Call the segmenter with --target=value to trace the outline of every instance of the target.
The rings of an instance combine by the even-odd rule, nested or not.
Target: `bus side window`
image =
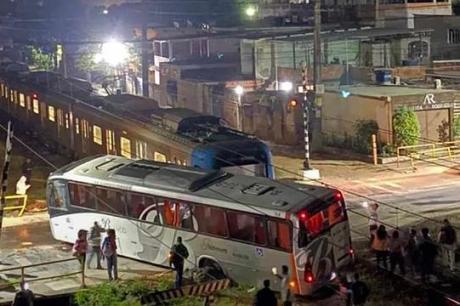
[[[167,199],[164,199],[160,205],[161,207],[162,205],[164,220],[165,224],[171,226],[175,226],[176,223],[175,204],[171,201]]]
[[[243,213],[229,211],[227,214],[228,226],[230,233],[230,237],[235,239],[263,245],[267,244],[266,243],[266,238],[265,223],[264,219],[256,216]]]
[[[182,202],[180,203],[175,204],[177,205],[175,206],[179,208],[178,218],[179,222],[178,227],[189,230],[194,230],[194,225],[192,212],[193,206],[188,203]]]
[[[121,215],[123,216],[126,215],[125,210],[125,204],[124,193],[117,191],[109,189],[103,188],[96,188],[96,197],[98,205],[98,210],[112,214]]]
[[[197,222],[197,229],[199,232],[219,236],[224,237],[228,236],[227,226],[225,218],[225,213],[224,209],[212,207],[200,205],[195,205],[193,213],[195,218]]]
[[[268,240],[269,246],[287,251],[291,251],[291,228],[287,222],[270,220],[267,222],[268,230]]]
[[[68,183],[70,195],[71,204],[75,206],[92,209],[96,209],[95,201],[93,201],[93,199],[91,195],[91,186],[72,183]]]
[[[139,194],[134,194],[130,194],[130,199],[128,207],[128,215],[131,217],[155,224],[159,225],[163,224],[163,217],[159,205],[153,197],[143,195]]]

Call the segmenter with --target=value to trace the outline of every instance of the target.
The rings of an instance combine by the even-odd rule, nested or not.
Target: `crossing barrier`
[[[141,302],[144,305],[160,305],[169,300],[189,296],[201,296],[206,297],[205,305],[209,305],[212,300],[211,295],[217,291],[225,289],[230,287],[231,281],[228,279],[222,279],[220,280],[212,281],[204,283],[194,285],[186,286],[176,289],[171,289],[163,291],[157,291],[147,294],[142,297]]]
[[[22,216],[24,212],[27,205],[27,201],[28,197],[27,195],[8,195],[10,196],[5,196],[5,199],[8,200],[22,199],[22,204],[20,205],[8,205],[13,202],[12,201],[8,202],[4,208],[4,210],[20,210],[18,216]]]

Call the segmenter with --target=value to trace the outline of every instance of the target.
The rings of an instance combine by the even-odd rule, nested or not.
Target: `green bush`
[[[460,115],[458,118],[457,116],[454,120],[453,133],[456,138],[460,137]]]
[[[367,154],[371,153],[372,149],[372,145],[371,138],[373,134],[377,135],[379,130],[377,122],[373,120],[358,120],[354,125],[356,141],[354,145],[355,148],[358,152]]]
[[[122,282],[108,282],[84,289],[79,290],[75,295],[75,303],[79,306],[141,306],[140,297],[150,290],[147,282],[140,280],[130,280]]]
[[[418,144],[420,136],[420,125],[418,121],[417,117],[414,111],[410,110],[406,107],[402,107],[396,110],[393,116],[393,120],[394,140],[396,146],[407,146],[414,145]]]

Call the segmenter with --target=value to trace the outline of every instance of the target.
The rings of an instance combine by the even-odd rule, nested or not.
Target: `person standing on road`
[[[450,270],[453,271],[455,270],[455,253],[457,245],[457,239],[456,232],[448,220],[447,218],[443,220],[444,225],[441,229],[438,236],[438,241],[442,247],[442,254],[443,262],[448,265]]]
[[[96,220],[91,228],[90,227],[88,242],[89,247],[88,254],[86,264],[87,265],[87,269],[90,269],[91,262],[94,255],[96,255],[97,261],[97,269],[102,269],[101,262],[101,233],[105,232],[105,230],[101,227],[99,225],[97,221]]]
[[[78,237],[74,244],[73,249],[73,256],[77,257],[79,261],[82,266],[83,269],[86,257],[86,253],[88,248],[87,235],[87,231],[86,231],[82,229],[78,231]]]
[[[383,269],[388,270],[387,258],[388,256],[388,235],[384,225],[380,225],[372,242],[371,249],[375,252],[378,271],[382,268],[382,263],[383,265]]]
[[[389,243],[390,255],[390,270],[393,274],[396,266],[397,264],[402,275],[406,274],[405,273],[404,256],[403,257],[404,243],[402,239],[401,239],[399,235],[399,231],[397,229],[393,231],[392,236]]]
[[[33,306],[34,304],[35,297],[32,291],[28,289],[28,284],[21,280],[20,285],[20,291],[17,292],[15,296],[13,301],[12,306]]]
[[[352,302],[352,306],[361,306],[365,305],[366,302],[370,292],[369,288],[366,283],[360,280],[360,276],[359,273],[355,273],[354,276],[354,280],[351,284],[350,289],[351,296],[349,296],[349,298]],[[351,303],[347,301],[347,305],[351,305]]]
[[[372,242],[373,236],[378,228],[379,224],[378,219],[379,219],[378,215],[378,211],[379,205],[376,203],[372,203],[372,204],[368,206],[369,222],[369,232],[371,239],[371,244]]]
[[[107,230],[107,235],[104,239],[102,246],[102,253],[104,257],[107,261],[107,267],[109,279],[110,281],[118,279],[117,258],[116,234],[114,229]]]
[[[414,277],[419,270],[418,246],[419,242],[417,238],[417,232],[416,230],[412,228],[409,232],[409,237],[406,246],[406,257],[409,269]]]
[[[26,177],[26,184],[30,185],[31,181],[32,173],[32,162],[30,158],[27,158],[22,165],[22,175]]]
[[[182,287],[183,276],[184,264],[185,259],[187,259],[189,255],[187,248],[183,245],[182,241],[182,237],[178,236],[180,237],[177,237],[177,243],[172,246],[170,254],[170,267],[172,264],[176,272],[175,288],[179,288]]]
[[[430,275],[433,274],[433,267],[435,258],[437,254],[437,248],[430,236],[428,228],[422,228],[422,237],[421,241],[419,245],[420,260],[421,270],[421,278],[424,283],[429,279]]]
[[[277,306],[277,299],[274,292],[270,289],[270,279],[269,281],[268,279],[263,281],[263,286],[265,287],[261,289],[257,292],[253,306]]]
[[[282,267],[281,275],[277,275],[281,280],[281,297],[282,305],[285,306],[291,306],[292,304],[291,297],[291,293],[289,283],[289,270],[288,266],[284,265]]]

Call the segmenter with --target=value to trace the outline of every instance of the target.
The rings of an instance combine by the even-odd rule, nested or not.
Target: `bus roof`
[[[97,180],[103,186],[105,181],[109,181],[123,189],[131,189],[135,186],[150,188],[167,192],[192,195],[199,197],[229,202],[276,211],[296,213],[302,208],[318,199],[322,199],[331,194],[331,189],[319,186],[299,184],[288,182],[282,182],[263,177],[234,175],[221,171],[209,171],[188,167],[145,160],[136,161],[117,156],[106,155],[88,158],[61,168],[53,173],[50,178],[62,176],[66,179],[84,182],[83,177],[91,181]]]

